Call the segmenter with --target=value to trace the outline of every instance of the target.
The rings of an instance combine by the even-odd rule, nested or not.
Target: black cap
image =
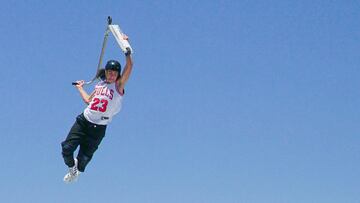
[[[106,63],[105,70],[114,70],[119,72],[120,74],[121,70],[121,66],[119,62],[115,60],[110,60]]]

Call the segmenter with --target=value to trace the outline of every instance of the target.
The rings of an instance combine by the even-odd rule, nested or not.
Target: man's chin
[[[117,80],[113,79],[108,79],[107,82],[112,83],[113,83]]]

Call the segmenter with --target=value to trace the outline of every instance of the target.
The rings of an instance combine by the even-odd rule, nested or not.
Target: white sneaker
[[[63,179],[64,181],[64,182],[68,183],[72,182],[76,182],[81,172],[80,171],[79,172],[77,168],[78,162],[79,161],[75,158],[74,160],[75,164],[74,166],[69,168],[69,172],[65,175]]]

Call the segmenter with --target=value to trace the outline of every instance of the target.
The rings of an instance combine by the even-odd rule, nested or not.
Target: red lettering
[[[95,90],[95,95],[100,95],[108,97],[111,101],[112,100],[114,96],[114,90],[112,89],[110,89],[106,87],[96,87]]]
[[[96,111],[105,112],[107,109],[108,101],[104,99],[100,100],[99,98],[95,98],[94,97],[93,102],[90,108],[90,109]],[[100,107],[98,106],[100,103]]]
[[[101,95],[105,95],[106,93],[107,88],[105,87],[103,87],[101,91]]]
[[[112,100],[113,98],[114,90],[112,89],[111,88],[110,93],[109,99]]]

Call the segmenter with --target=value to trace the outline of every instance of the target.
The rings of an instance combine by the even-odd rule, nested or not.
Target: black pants
[[[72,127],[65,141],[61,142],[62,148],[62,155],[64,159],[65,164],[69,167],[73,167],[75,165],[73,156],[74,152],[80,144],[79,152],[77,156],[78,164],[78,171],[84,172],[85,168],[92,158],[94,153],[97,149],[102,140],[105,135],[106,125],[100,125],[94,124],[86,120],[83,114],[80,114],[76,119],[76,121]]]

